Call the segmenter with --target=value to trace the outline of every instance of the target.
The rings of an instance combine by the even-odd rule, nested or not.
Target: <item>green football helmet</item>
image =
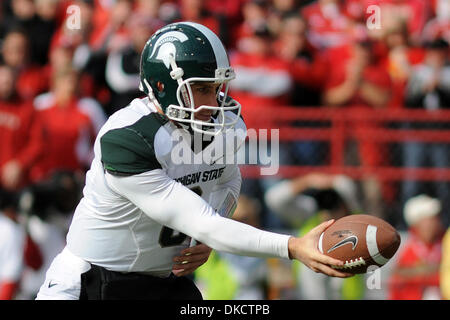
[[[234,72],[230,65],[226,51],[220,39],[208,28],[200,24],[189,22],[181,22],[167,25],[155,32],[147,42],[142,52],[140,66],[140,90],[146,93],[151,101],[163,111],[168,118],[177,122],[187,128],[191,127],[193,131],[209,135],[216,135],[225,129],[234,127],[239,118],[241,107],[239,103],[228,96],[229,82],[235,78]],[[191,85],[202,81],[220,84],[217,94],[218,106],[211,106],[203,105],[196,108],[192,92]],[[194,118],[195,113],[205,109],[213,110],[213,116],[216,121],[202,121]],[[227,111],[231,111],[238,116],[230,117]]]

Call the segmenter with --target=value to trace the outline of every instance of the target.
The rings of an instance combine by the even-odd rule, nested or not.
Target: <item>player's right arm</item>
[[[324,223],[302,238],[298,238],[261,230],[231,219],[221,217],[207,202],[184,186],[170,178],[160,168],[147,172],[131,176],[115,176],[106,172],[106,179],[111,189],[130,200],[151,218],[159,223],[188,235],[216,250],[237,254],[251,256],[289,258],[299,260],[317,272],[322,272],[329,275],[343,277],[348,275],[327,265],[342,265],[340,261],[321,254],[316,247],[320,234],[328,225]]]
[[[279,234],[258,229],[231,219],[221,217],[206,201],[183,185],[169,177],[162,168],[155,154],[153,142],[163,143],[158,138],[158,134],[166,132],[157,128],[164,124],[156,114],[142,118],[131,125],[110,131],[104,134],[101,139],[101,151],[106,183],[111,190],[131,202],[157,223],[185,234],[216,250],[249,256],[289,258],[295,258],[314,268],[318,271],[337,276],[345,276],[345,274],[330,268],[326,269],[324,264],[339,265],[343,263],[320,253],[317,248],[317,242],[319,235],[312,233],[302,238],[293,238],[288,235]]]
[[[237,254],[256,256],[272,256],[288,258],[288,251],[287,244],[289,236],[276,234],[256,229],[229,219],[222,218],[206,201],[183,185],[167,176],[163,170],[157,169],[130,176],[116,176],[107,172],[106,179],[109,187],[114,191],[129,200],[151,218],[160,224],[183,233],[209,246],[214,249]]]

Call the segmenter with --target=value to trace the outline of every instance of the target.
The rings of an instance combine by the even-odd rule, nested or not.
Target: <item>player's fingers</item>
[[[202,254],[208,254],[208,256],[212,249],[207,246],[208,245],[203,244],[199,244],[192,247],[187,248],[182,250],[180,254],[183,255]]]
[[[185,269],[185,265],[183,264],[173,264],[172,269],[173,270],[183,270]]]
[[[173,265],[172,272],[177,276],[182,276],[187,275],[194,272],[196,269],[207,261],[211,252],[211,249],[205,245],[201,244],[187,249],[182,251],[180,255],[173,258],[174,263]]]
[[[321,264],[339,266],[343,266],[344,264],[344,262],[340,260],[333,258],[323,254],[318,251],[314,254],[313,259]]]
[[[313,266],[309,266],[310,269],[317,273],[320,271],[317,269],[317,268]]]
[[[193,262],[177,263],[173,264],[172,267],[173,270],[177,270],[186,269],[184,270],[191,269],[195,269],[204,264],[207,261],[195,261],[197,262]]]
[[[183,258],[179,258],[177,259],[173,259],[174,261],[174,266],[176,265],[180,265],[182,266],[190,263],[194,263],[202,261],[204,262],[207,260],[203,258],[201,259],[191,259]]]
[[[177,276],[182,276],[187,275],[192,273],[200,266],[205,262],[196,262],[194,263],[189,263],[185,264],[173,265],[172,272],[173,273]]]
[[[203,262],[194,262],[190,263],[186,265],[185,265],[184,269],[187,271],[192,271],[192,272],[203,264]]]
[[[317,268],[320,272],[333,277],[345,278],[353,276],[353,274],[348,273],[338,270],[335,269],[327,265],[321,264],[320,263],[317,267]]]
[[[201,262],[201,261],[205,262],[207,261],[209,257],[209,253],[200,253],[202,254],[185,255],[177,256],[173,258],[173,262],[174,262],[178,264],[183,264],[195,262]]]
[[[194,263],[198,262],[201,264],[205,263],[208,259],[211,252],[210,248],[206,246],[203,247],[205,248],[200,248],[200,250],[195,250],[194,254],[190,251],[186,253],[180,255],[173,258],[173,262],[177,264],[181,264]]]
[[[322,273],[329,276],[345,278],[351,275],[332,268],[326,265],[319,263],[316,261],[312,261],[308,266],[310,269],[317,273]]]

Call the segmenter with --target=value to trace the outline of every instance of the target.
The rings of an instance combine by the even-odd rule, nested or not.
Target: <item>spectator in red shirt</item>
[[[353,23],[345,14],[343,4],[338,0],[318,0],[303,8],[301,12],[307,21],[308,29],[308,39],[314,47],[321,49],[324,48],[341,46],[350,43],[352,40],[351,35]]]
[[[79,10],[80,18],[79,28],[68,28],[72,25],[67,21],[72,17],[64,11],[63,20],[59,27],[53,35],[50,47],[50,51],[52,51],[54,47],[65,46],[72,46],[76,47],[85,44],[89,44],[94,28],[93,16],[94,14],[93,1],[74,0],[72,4],[76,6]],[[66,1],[62,7],[70,5]]]
[[[273,39],[266,25],[260,30],[254,30],[252,34],[239,39],[237,50],[230,55],[231,64],[236,72],[236,78],[230,86],[231,95],[238,99],[244,107],[242,111],[247,127],[257,129],[262,128],[267,129],[279,127],[270,119],[266,118],[264,123],[259,122],[258,115],[264,113],[264,110],[275,110],[277,106],[283,106],[288,104],[292,90],[293,82],[289,70],[289,64],[273,53],[271,45]]]
[[[34,163],[38,158],[40,153],[42,140],[42,132],[40,124],[37,122],[34,110],[31,103],[23,101],[18,95],[15,90],[15,80],[13,70],[8,66],[4,65],[0,65],[0,139],[1,143],[0,154],[0,187],[12,191],[17,191],[29,183],[29,170]]]
[[[238,21],[241,15],[241,10],[243,3],[248,0],[209,0],[205,2],[205,6],[211,13],[218,14],[226,16],[229,22],[234,22]],[[229,26],[232,27],[232,25]]]
[[[360,41],[351,45],[334,48],[327,50],[327,64],[328,76],[324,86],[323,101],[325,105],[334,106],[358,106],[364,108],[381,108],[385,107],[390,97],[391,82],[388,73],[382,68],[380,68],[377,60],[372,51],[372,43],[368,41]],[[373,166],[379,164],[379,158],[372,152],[368,152],[367,157],[362,159],[363,165],[368,166]]]
[[[290,73],[295,83],[295,88],[292,93],[292,97],[290,104],[296,105],[311,106],[320,104],[320,88],[322,87],[326,74],[326,69],[321,66],[325,65],[320,61],[320,56],[309,44],[306,37],[306,24],[303,18],[295,12],[284,14],[280,22],[279,31],[273,45],[273,50],[278,57],[289,64]]]
[[[80,29],[67,28],[65,20],[60,29],[57,33],[57,37],[63,37],[70,41],[82,42],[89,45],[92,52],[103,51],[108,51],[120,47],[128,36],[125,25],[130,17],[133,10],[133,0],[127,0],[105,1],[95,0],[74,0],[73,4],[80,8],[80,20],[81,24]],[[70,19],[69,14],[65,18]]]
[[[409,58],[411,50],[408,41],[407,29],[405,23],[394,28],[387,30],[384,37],[382,45],[385,49],[384,62],[384,66],[389,73],[393,84],[393,92],[389,106],[391,108],[403,108],[404,93],[405,87],[409,77],[411,69],[411,62]]]
[[[439,200],[430,197],[423,194],[412,198],[407,201],[404,207],[404,217],[409,227],[408,235],[408,239],[398,254],[399,255],[392,275],[389,282],[389,298],[395,300],[418,300],[439,299],[441,298],[439,286],[439,269],[441,260],[442,242],[444,231],[439,215],[441,211],[441,204]]]
[[[242,104],[242,115],[249,130],[262,130],[278,129],[281,125],[269,114],[277,112],[277,107],[288,105],[293,87],[293,81],[289,71],[289,63],[276,55],[272,50],[272,44],[273,38],[266,25],[262,25],[262,29],[253,30],[250,35],[238,39],[237,50],[230,55],[230,63],[236,72],[236,78],[230,85],[230,95]],[[252,196],[256,190],[264,190],[273,182],[273,178],[266,177],[253,181],[247,178],[243,183],[243,190],[248,189]],[[279,146],[279,155],[278,159],[280,164],[291,164],[291,158],[289,154],[288,145],[282,142]],[[280,222],[278,218],[271,213],[263,216],[263,225],[272,228],[279,227]],[[263,165],[267,165],[261,157],[257,161]],[[248,159],[252,161],[257,154],[251,154]],[[256,186],[252,185],[254,181]]]
[[[233,30],[231,45],[232,48],[236,48],[240,40],[250,36],[257,30],[267,28],[268,20],[268,13],[269,7],[267,1],[263,0],[248,0],[244,2],[241,10],[242,14],[242,20],[237,27],[236,26]]]
[[[106,118],[100,106],[92,99],[80,99],[77,95],[78,76],[77,72],[70,68],[58,70],[53,75],[51,92],[36,98],[34,102],[44,128],[45,150],[43,157],[33,167],[31,172],[33,181],[37,182],[50,177],[55,171],[66,170],[84,172],[88,167],[93,157],[93,144],[95,137]]]
[[[328,58],[327,68],[328,72],[323,95],[323,103],[328,106],[351,107],[354,113],[359,110],[385,108],[391,96],[391,80],[386,70],[381,67],[373,52],[372,41],[362,40],[351,45],[329,49],[326,54]],[[371,130],[376,129],[379,124],[368,119],[366,120],[356,121],[354,127],[348,129],[354,131],[354,136],[358,138],[359,160],[362,166],[368,169],[384,165],[389,161],[384,145],[371,139]],[[379,194],[368,200],[368,211],[381,213]],[[385,201],[393,200],[392,187],[386,183],[381,188]],[[370,174],[365,177],[366,185],[371,188],[373,184],[378,185],[377,178]]]
[[[88,0],[76,0],[73,2],[80,10],[80,24],[79,29],[70,28],[70,15],[66,15],[66,19],[55,33],[52,40],[50,56],[52,56],[54,50],[58,50],[62,47],[72,50],[72,66],[80,72],[80,76],[84,79],[81,83],[83,92],[95,97],[109,114],[111,99],[111,93],[107,86],[105,78],[105,70],[107,55],[110,50],[115,50],[120,48],[128,42],[128,31],[125,27],[125,23],[129,20],[132,9],[132,3],[128,0],[123,0],[112,3],[112,2]]]
[[[381,14],[383,21],[383,27],[388,29],[391,27],[390,22],[394,23],[398,23],[398,21],[405,21],[407,26],[409,41],[412,45],[420,45],[422,32],[427,21],[431,15],[431,1],[427,0],[377,0],[377,5],[379,5],[381,9]]]
[[[126,44],[129,38],[129,31],[126,26],[127,22],[131,17],[133,10],[133,1],[129,0],[117,0],[109,12],[108,24],[97,26],[98,27],[104,27],[103,30],[99,29],[99,34],[97,38],[95,32],[90,45],[95,49],[106,49],[107,52],[117,49]]]
[[[178,0],[179,12],[179,21],[189,21],[198,23],[203,25],[207,27],[213,31],[225,44],[228,44],[228,37],[226,25],[226,20],[222,16],[214,14],[208,10],[206,5],[206,1],[202,0]]]
[[[42,68],[38,66],[29,63],[29,42],[26,33],[20,29],[13,29],[7,33],[2,45],[2,54],[3,62],[12,68],[17,75],[17,90],[19,95],[23,98],[27,100],[33,99],[36,95],[45,91],[48,87],[48,80],[42,77]]]
[[[298,15],[298,12],[292,12],[284,15],[281,20],[279,27],[280,31],[274,45],[274,51],[280,59],[284,60],[289,66],[289,71],[294,83],[292,93],[288,104],[294,106],[321,107],[321,88],[327,73],[326,66],[321,60],[321,55],[317,54],[308,44],[306,37],[306,25],[304,19]],[[300,140],[291,143],[291,148],[292,162],[298,165],[324,165],[327,161],[327,147],[328,143],[320,141],[311,141]],[[326,121],[298,120],[291,123],[290,125],[300,127],[314,128],[323,127],[330,127]]]
[[[372,51],[372,43],[369,41],[360,41],[353,44],[330,49],[327,51],[329,72],[325,85],[325,89],[323,98],[326,105],[337,106],[342,106],[359,105],[372,108],[381,108],[385,106],[390,97],[390,92],[391,82],[389,76],[386,71],[380,68],[377,60]]]

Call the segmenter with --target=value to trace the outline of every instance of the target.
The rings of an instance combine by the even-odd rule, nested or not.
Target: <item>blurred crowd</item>
[[[450,108],[450,0],[3,0],[0,4],[0,298],[32,299],[51,260],[64,247],[66,231],[75,206],[80,198],[85,174],[93,157],[92,146],[96,135],[108,116],[143,94],[138,90],[140,53],[151,34],[162,26],[175,21],[195,21],[212,29],[225,44],[237,76],[231,85],[231,95],[242,104],[244,118],[249,128],[277,128],[277,120],[260,122],[254,115],[283,106],[319,108],[348,108],[381,110],[420,109],[431,111]],[[327,184],[327,192],[309,194],[294,201],[301,207],[285,207],[289,193],[285,181],[267,179],[263,181],[244,181],[243,194],[251,199],[243,204],[247,210],[260,212],[257,225],[269,229],[283,229],[297,233],[305,232],[325,218],[317,212],[325,208],[340,216],[344,207],[347,212],[369,211],[384,216],[374,205],[357,203],[356,199],[368,197],[379,189],[375,200],[389,205],[399,203],[392,221],[406,232],[410,226],[402,213],[407,201],[426,190],[441,203],[442,228],[448,227],[450,202],[449,181],[439,181],[430,187],[413,178],[394,186],[368,179],[366,185],[350,187],[355,196],[343,200],[332,186],[349,190],[348,180],[309,176],[296,185],[306,189],[305,180],[316,188]],[[396,163],[408,167],[449,168],[449,143],[424,143],[412,141],[402,144],[395,153],[385,145],[362,139],[356,153],[348,152],[364,167],[388,166]],[[329,145],[318,141],[281,143],[282,165],[326,165],[329,160]],[[242,270],[264,270],[262,260],[237,261],[233,257],[216,255],[210,261],[218,261],[217,267],[223,270],[223,261],[235,266],[244,265],[237,280],[253,280],[267,289],[267,278],[279,279],[259,271],[249,276]],[[435,123],[402,123],[402,129],[449,130],[450,122]],[[379,124],[362,121],[350,128],[360,135]],[[360,297],[361,279],[348,284],[351,297]],[[320,121],[296,122],[291,126],[306,127],[322,127],[328,124]],[[240,297],[268,297],[258,292],[250,291]],[[296,269],[295,278],[314,279]],[[316,297],[336,298],[329,289],[328,296],[318,292]],[[318,278],[329,288],[337,285]],[[235,278],[229,288],[238,288]],[[198,277],[208,280],[208,272]],[[300,287],[300,297],[307,297]],[[300,187],[295,194],[304,192]]]

